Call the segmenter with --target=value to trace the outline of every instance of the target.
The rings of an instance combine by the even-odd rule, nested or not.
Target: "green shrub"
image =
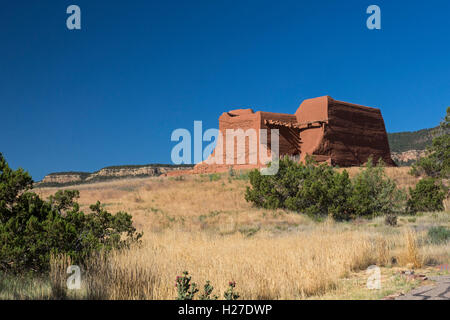
[[[437,227],[433,227],[428,230],[428,238],[431,243],[435,244],[439,244],[444,243],[450,239],[450,229],[447,228],[443,226],[439,226]]]
[[[229,281],[229,285],[228,289],[224,292],[224,296],[225,300],[238,300],[240,296],[235,290],[236,284],[236,282],[235,281],[231,281],[230,283]]]
[[[249,175],[250,181],[252,188],[247,187],[245,198],[248,202],[252,202],[258,207],[262,207],[268,209],[285,208],[291,210],[316,215],[323,215],[330,214],[339,219],[350,217],[351,213],[347,200],[351,190],[351,183],[347,172],[340,173],[336,171],[331,167],[325,164],[318,165],[310,158],[307,159],[306,164],[297,163],[287,157],[280,159],[278,172],[274,175],[263,175],[257,170],[251,171]]]
[[[124,212],[119,212],[114,215],[104,210],[99,202],[90,207],[91,213],[86,214],[79,210],[79,206],[75,199],[79,197],[79,192],[74,190],[59,191],[47,201],[42,200],[38,195],[30,191],[33,182],[29,174],[21,169],[11,170],[0,152],[0,270],[9,271],[16,273],[24,271],[48,271],[51,254],[67,254],[73,262],[82,264],[84,260],[95,250],[103,249],[107,251],[113,248],[120,248],[127,247],[133,242],[137,242],[142,235],[133,227],[131,216]]]
[[[405,194],[397,188],[396,184],[384,174],[384,168],[381,163],[374,167],[370,159],[364,169],[351,180],[346,170],[341,173],[324,163],[319,165],[310,158],[306,159],[306,164],[297,163],[285,157],[279,161],[279,171],[274,175],[263,175],[257,170],[251,171],[249,175],[251,187],[247,187],[245,198],[248,202],[252,202],[255,206],[270,209],[283,208],[316,216],[330,215],[337,220],[342,220],[354,218],[360,216],[372,217],[377,215],[401,211],[404,206]]]
[[[436,178],[446,179],[450,178],[450,106],[446,110],[446,115],[438,128],[433,131],[433,136],[432,144],[427,149],[427,154],[416,162],[413,166],[411,172],[412,174],[417,176],[421,175],[425,175]]]
[[[380,160],[376,166],[374,166],[370,158],[367,163],[353,179],[352,182],[353,187],[352,194],[349,200],[350,205],[355,212],[355,216],[361,216],[372,217],[385,214],[400,212],[404,207],[406,196],[404,192],[396,187],[396,183],[385,174],[383,163]]]
[[[189,276],[187,271],[183,271],[183,276],[177,276],[176,280],[177,296],[177,300],[193,300],[195,295],[198,291],[196,283],[191,283],[191,276]]]
[[[187,271],[184,271],[182,276],[176,276],[175,286],[177,290],[177,300],[194,300],[195,296],[199,291],[195,282],[191,283],[191,277]],[[216,300],[219,298],[217,295],[213,295],[212,293],[214,289],[209,280],[207,280],[204,286],[204,291],[200,294],[199,299],[202,300]],[[240,296],[235,290],[236,284],[234,281],[230,281],[228,289],[224,293],[224,298],[227,300],[237,300]]]
[[[199,297],[200,300],[217,300],[218,298],[218,296],[216,295],[212,295],[214,288],[210,283],[209,279],[205,284],[204,287],[204,291]]]
[[[443,205],[443,201],[445,197],[445,193],[442,186],[437,184],[437,181],[433,178],[430,177],[421,179],[416,185],[414,189],[409,188],[410,197],[407,203],[407,210],[412,213],[415,213],[419,211],[440,211],[444,209]]]

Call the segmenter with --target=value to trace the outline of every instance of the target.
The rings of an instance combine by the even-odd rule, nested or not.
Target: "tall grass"
[[[400,266],[418,268],[422,266],[422,256],[419,252],[417,235],[410,230],[387,240],[363,231],[348,230],[325,223],[313,230],[306,232],[278,236],[262,233],[250,238],[238,233],[224,236],[190,233],[173,230],[148,235],[142,245],[129,250],[113,252],[109,257],[101,254],[92,257],[82,278],[84,297],[90,299],[172,299],[176,298],[175,278],[187,269],[195,282],[200,286],[209,280],[215,289],[214,293],[222,297],[229,281],[237,281],[237,290],[243,299],[299,299],[326,294],[338,288],[341,279],[354,271],[365,270],[370,264],[387,265],[394,256],[398,258]]]
[[[151,234],[144,245],[131,250],[114,252],[107,260],[103,255],[94,256],[89,263],[83,283],[89,299],[173,299],[176,294],[174,283],[175,277],[187,269],[192,276],[192,281],[202,284],[209,280],[216,289],[215,293],[221,296],[226,289],[229,281],[236,281],[238,290],[243,299],[274,299],[303,298],[308,296],[321,294],[336,287],[338,280],[350,271],[363,269],[373,263],[373,246],[367,234],[344,231],[332,231],[326,226],[307,233],[275,237],[262,234],[251,239],[239,234],[224,236],[209,236],[202,234],[193,235],[188,233],[171,231],[158,234]]]
[[[423,264],[423,259],[419,252],[418,242],[416,233],[412,229],[407,229],[404,233],[404,237],[405,247],[402,254],[401,258],[404,265],[409,266],[413,268],[420,268]]]
[[[342,290],[342,278],[347,277],[355,271],[364,270],[371,264],[384,265],[390,264],[394,256],[398,260],[396,266],[419,269],[426,260],[434,259],[438,263],[442,263],[443,254],[450,254],[449,245],[429,245],[421,240],[421,235],[409,230],[383,237],[378,234],[361,230],[349,229],[344,225],[326,221],[309,230],[278,235],[263,232],[250,237],[237,233],[222,236],[206,233],[191,233],[179,230],[168,230],[147,235],[143,244],[124,251],[114,251],[107,256],[101,252],[92,256],[82,270],[82,290],[66,290],[67,268],[72,262],[66,256],[52,256],[49,279],[0,277],[0,298],[5,299],[172,299],[176,298],[175,278],[185,270],[189,271],[193,281],[201,287],[208,279],[215,288],[214,293],[222,297],[229,281],[237,281],[237,290],[243,299],[300,299],[325,295]]]
[[[342,284],[341,279],[356,271],[365,269],[370,265],[389,266],[396,263],[402,267],[418,267],[428,262],[446,263],[450,255],[449,242],[435,246],[421,240],[422,235],[410,230],[403,232],[409,222],[400,218],[399,227],[384,226],[383,219],[350,223],[316,222],[306,216],[281,210],[266,210],[254,208],[244,200],[243,194],[248,181],[236,179],[211,181],[194,176],[186,176],[185,180],[178,181],[160,178],[125,180],[79,186],[81,194],[80,202],[85,206],[99,199],[112,211],[126,211],[131,213],[139,231],[144,231],[143,243],[128,250],[112,252],[107,258],[102,252],[92,257],[82,272],[82,290],[58,292],[65,283],[68,260],[64,257],[54,257],[52,264],[51,285],[42,285],[43,297],[106,299],[172,299],[176,297],[175,278],[187,269],[193,280],[201,287],[208,279],[215,288],[213,293],[222,297],[229,281],[237,281],[236,289],[243,299],[299,299],[318,296],[332,292]],[[426,226],[438,224],[449,226],[449,217],[447,213],[418,215],[416,224]],[[415,181],[405,175],[404,168],[387,168],[387,174],[400,182],[400,186],[408,186]],[[55,191],[50,189],[41,189],[41,193],[45,196]],[[359,168],[351,169],[350,175],[356,173]]]

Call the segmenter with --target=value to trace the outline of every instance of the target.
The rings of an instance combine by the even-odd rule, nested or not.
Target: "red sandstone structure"
[[[219,119],[219,131],[224,134],[223,143],[223,158],[220,164],[209,164],[205,161],[195,166],[193,173],[224,171],[231,166],[236,169],[254,168],[264,166],[258,155],[261,149],[260,135],[257,136],[257,150],[250,148],[249,137],[245,137],[246,141],[245,146],[240,153],[235,144],[234,150],[227,150],[227,139],[225,133],[227,129],[240,129],[244,130],[253,129],[268,129],[268,148],[270,154],[270,129],[279,129],[279,156],[289,155],[303,162],[307,154],[313,156],[317,161],[345,167],[362,165],[371,157],[376,161],[381,158],[387,166],[396,166],[391,157],[385,125],[380,110],[378,109],[335,100],[328,96],[304,100],[294,114],[284,114],[259,111],[255,112],[251,109],[239,109],[223,113]],[[232,152],[233,163],[227,162],[226,154]],[[256,164],[250,161],[255,155],[257,160]],[[217,147],[211,156],[216,156]]]

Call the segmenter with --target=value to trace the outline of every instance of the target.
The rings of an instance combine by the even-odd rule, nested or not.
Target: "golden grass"
[[[288,214],[282,210],[270,211],[253,208],[244,198],[245,188],[248,182],[240,180],[233,180],[229,182],[225,173],[221,180],[210,182],[208,176],[187,176],[183,182],[168,178],[131,179],[76,186],[80,193],[80,202],[82,209],[88,211],[88,206],[99,200],[104,204],[108,211],[116,212],[121,210],[131,213],[136,226],[139,230],[155,232],[176,226],[192,232],[202,231],[206,229],[216,232],[230,233],[239,227],[273,225],[277,225],[281,228],[286,228],[310,221],[303,216]],[[45,188],[36,191],[46,198],[58,189],[52,188]]]
[[[218,181],[209,181],[208,175],[188,175],[181,181],[165,177],[158,177],[143,179],[129,179],[83,185],[72,187],[80,190],[80,202],[82,209],[87,210],[89,205],[94,203],[98,200],[102,202],[110,212],[125,211],[131,213],[137,229],[148,231],[158,231],[177,226],[187,231],[197,232],[205,229],[227,233],[234,232],[236,228],[256,227],[263,228],[268,226],[287,229],[293,226],[308,224],[310,220],[301,215],[288,214],[282,210],[271,211],[253,208],[244,198],[244,191],[249,182],[242,180],[228,179],[228,175],[224,172]],[[400,188],[406,188],[415,184],[418,180],[408,174],[409,168],[405,167],[386,168],[387,175],[396,181]],[[46,198],[58,190],[54,188],[44,188],[36,191]],[[359,167],[346,168],[351,176],[355,175],[360,169]]]
[[[198,175],[186,176],[183,181],[165,177],[142,179],[131,179],[76,186],[80,190],[82,207],[86,210],[88,205],[100,200],[110,212],[122,210],[131,213],[138,231],[145,231],[142,245],[123,252],[114,252],[108,260],[98,257],[94,257],[84,275],[84,295],[89,298],[122,299],[172,299],[176,297],[175,278],[186,269],[201,289],[207,279],[215,288],[214,293],[222,297],[229,281],[237,281],[237,290],[243,299],[289,299],[316,298],[332,296],[352,289],[343,280],[373,264],[390,268],[394,265],[398,267],[418,268],[427,263],[448,263],[450,252],[449,244],[437,246],[424,242],[425,232],[419,228],[435,225],[450,226],[450,215],[446,213],[428,213],[414,217],[399,217],[399,227],[385,226],[383,217],[370,220],[359,220],[347,223],[336,223],[332,221],[316,222],[306,216],[282,210],[267,210],[254,208],[243,198],[248,181],[231,179],[224,173],[218,181],[212,181],[206,176]],[[386,168],[387,174],[403,188],[415,185],[416,179],[406,174],[409,168]],[[45,198],[57,189],[46,188],[37,190]],[[357,297],[363,290],[360,282],[353,288],[358,291]],[[350,175],[354,175],[359,168],[349,168]],[[390,285],[393,289],[397,282],[391,280]]]
[[[181,275],[184,270],[188,270],[192,276],[192,280],[201,286],[209,279],[215,288],[215,294],[222,295],[229,281],[236,281],[238,291],[243,299],[296,299],[324,293],[336,287],[338,279],[346,275],[351,271],[362,269],[373,263],[372,256],[373,245],[367,235],[360,233],[333,230],[325,225],[314,231],[287,236],[276,236],[260,234],[250,239],[238,234],[224,236],[173,232],[153,233],[146,238],[144,244],[139,248],[113,253],[107,260],[97,257],[91,261],[84,283],[89,296],[110,299],[173,299],[176,295],[174,284],[177,275]],[[61,270],[56,262],[55,274]]]
[[[352,279],[351,275],[365,270],[369,265],[390,266],[394,257],[397,261],[396,266],[411,268],[419,268],[423,264],[421,258],[426,252],[420,253],[417,244],[417,235],[411,230],[397,233],[382,239],[379,234],[362,229],[349,229],[344,225],[327,221],[310,230],[276,235],[264,232],[249,238],[239,233],[224,236],[204,233],[190,233],[185,231],[171,229],[156,233],[147,234],[142,245],[129,250],[115,252],[107,259],[101,256],[94,257],[88,265],[88,269],[83,278],[85,297],[107,299],[172,299],[176,298],[175,278],[185,270],[189,271],[193,281],[201,287],[209,279],[215,288],[215,294],[222,296],[229,281],[237,281],[237,290],[243,299],[300,299],[325,296],[352,289],[342,279]],[[400,281],[391,283],[385,278],[383,283],[391,289],[395,289],[395,284],[404,288],[407,284]],[[358,282],[353,289],[360,293],[364,290]],[[448,245],[439,252],[448,250]]]
[[[419,252],[417,236],[415,232],[410,229],[405,229],[403,236],[404,236],[405,248],[402,253],[400,257],[400,264],[407,266],[411,268],[419,268],[423,265],[423,261],[421,256]]]
[[[121,263],[135,262],[141,265],[151,265],[158,278],[154,294],[151,298],[162,299],[173,299],[175,291],[173,285],[175,277],[185,270],[190,271],[194,280],[200,284],[209,279],[219,293],[223,293],[229,281],[233,280],[237,282],[239,291],[243,299],[275,299],[298,298],[310,295],[323,293],[335,286],[337,279],[352,270],[366,267],[370,262],[371,245],[366,235],[349,232],[331,233],[329,228],[320,228],[305,234],[299,233],[294,235],[274,237],[266,234],[260,234],[247,240],[240,234],[229,235],[224,237],[216,236],[195,235],[187,233],[168,232],[161,234],[154,234],[147,238],[147,244],[141,250],[125,252],[123,256],[116,256]]]

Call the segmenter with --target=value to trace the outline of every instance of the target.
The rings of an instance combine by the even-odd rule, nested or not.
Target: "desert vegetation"
[[[450,252],[450,220],[448,192],[448,141],[441,132],[428,150],[427,159],[418,162],[411,173],[408,167],[386,168],[381,164],[368,163],[365,167],[340,169],[314,163],[298,164],[284,158],[280,163],[280,170],[276,176],[261,176],[258,171],[242,172],[231,169],[226,173],[121,180],[79,185],[78,190],[47,188],[30,190],[31,179],[22,169],[13,171],[1,157],[0,212],[0,298],[7,299],[287,299],[377,299],[395,292],[408,290],[419,284],[419,280],[410,280],[401,276],[400,270],[411,269],[428,274],[448,271]],[[382,290],[366,289],[366,268],[374,264],[382,268]],[[66,285],[68,265],[80,264],[82,285],[80,290],[68,290]]]
[[[67,265],[74,263],[64,255],[56,257],[51,261],[50,282],[47,278],[8,277],[3,282],[3,297],[42,298],[64,297],[71,298],[132,299],[175,299],[179,296],[175,281],[186,269],[198,287],[197,300],[204,292],[204,286],[209,281],[219,299],[223,299],[230,282],[234,282],[240,299],[377,298],[401,290],[407,290],[418,284],[405,280],[397,274],[399,269],[412,268],[437,272],[437,266],[448,263],[450,250],[448,239],[445,235],[450,228],[449,213],[441,211],[398,214],[396,226],[387,225],[382,215],[371,218],[363,217],[339,222],[328,216],[320,218],[282,208],[274,209],[257,208],[245,200],[244,195],[250,183],[245,172],[235,171],[223,174],[186,176],[182,179],[161,177],[115,181],[80,186],[79,210],[86,210],[92,202],[99,200],[107,210],[131,212],[136,229],[143,233],[142,242],[131,246],[128,250],[114,250],[107,255],[94,255],[82,273],[82,290],[65,290]],[[383,268],[383,290],[371,292],[365,288],[365,269],[374,263]],[[403,191],[420,180],[408,174],[408,168],[385,168],[386,173]],[[55,193],[56,189],[46,188],[37,191],[41,197],[47,198]],[[360,172],[360,168],[348,169],[350,180]]]
[[[250,181],[251,187],[247,187],[245,198],[258,207],[269,209],[283,208],[297,212],[303,212],[316,217],[323,217],[328,215],[337,220],[347,220],[362,216],[373,217],[380,215],[399,212],[404,205],[405,193],[398,189],[396,183],[385,174],[382,162],[374,167],[370,158],[366,166],[351,179],[346,170],[339,172],[325,163],[319,165],[311,158],[307,159],[306,164],[294,162],[287,157],[280,160],[277,174],[270,176],[264,176],[257,170],[250,172]]]

